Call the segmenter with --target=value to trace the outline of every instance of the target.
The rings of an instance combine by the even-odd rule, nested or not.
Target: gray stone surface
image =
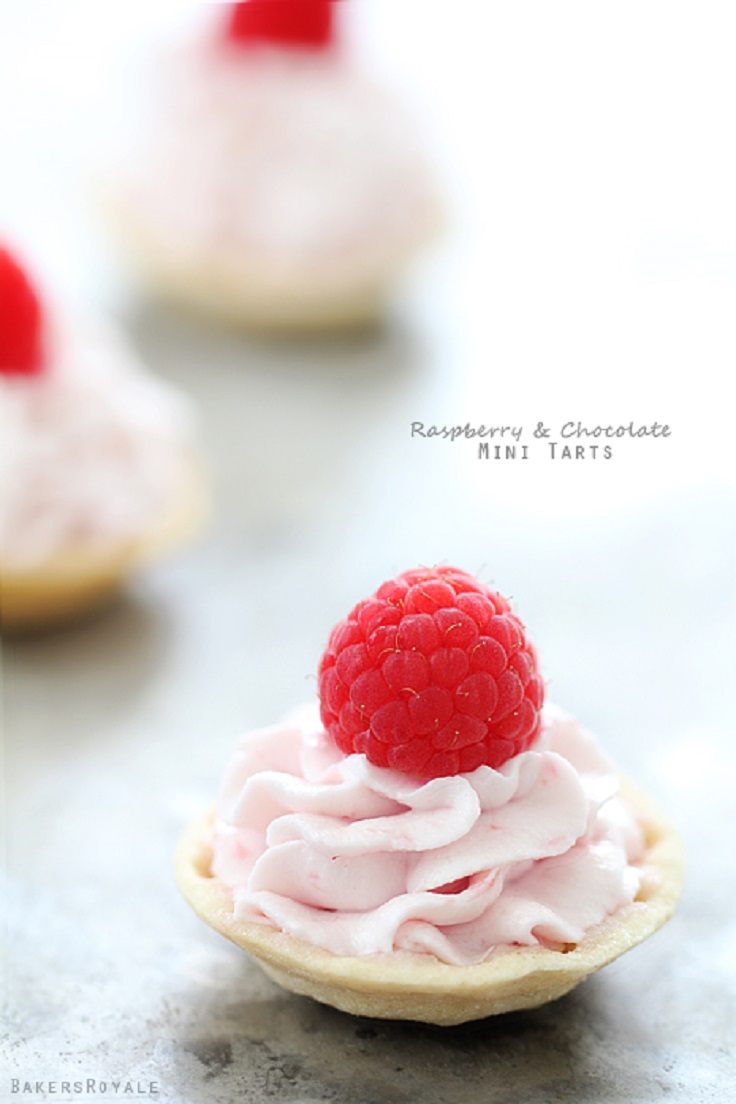
[[[10,890],[10,1031],[0,1098],[14,1101],[13,1082],[56,1081],[56,1100],[63,1080],[155,1082],[161,1099],[184,1104],[271,1100],[381,1104],[393,1102],[708,1101],[724,1100],[733,1078],[734,949],[733,816],[734,748],[724,691],[733,672],[735,514],[732,493],[716,487],[675,494],[601,516],[554,521],[496,503],[491,524],[471,509],[443,452],[417,462],[404,445],[412,407],[442,401],[447,379],[430,357],[431,329],[422,341],[404,325],[353,343],[273,347],[222,335],[164,313],[148,311],[131,319],[131,334],[152,364],[190,389],[200,402],[215,495],[211,527],[194,547],[137,581],[117,606],[75,629],[6,643],[3,651],[5,752]],[[313,672],[330,625],[364,592],[408,564],[445,557],[479,569],[514,596],[540,646],[551,695],[594,727],[622,768],[656,792],[683,829],[691,861],[686,894],[676,918],[654,938],[551,1007],[450,1029],[355,1019],[280,991],[240,952],[202,925],[178,896],[171,879],[171,850],[183,825],[209,803],[237,732],[271,720],[315,691]]]

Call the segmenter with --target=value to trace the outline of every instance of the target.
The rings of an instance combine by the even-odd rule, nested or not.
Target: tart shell
[[[81,543],[68,546],[53,556],[27,567],[0,563],[0,625],[6,633],[27,633],[72,622],[98,609],[115,598],[130,576],[143,566],[188,540],[200,529],[206,511],[203,475],[196,464],[188,462],[179,499],[155,524],[137,536],[114,542],[92,545]]]
[[[439,238],[445,226],[445,214],[438,205],[429,224],[414,239],[392,246],[379,248],[359,265],[308,264],[276,265],[267,258],[242,251],[236,256],[221,251],[182,253],[172,250],[137,212],[130,198],[109,188],[99,197],[101,206],[121,250],[151,296],[174,307],[231,329],[259,334],[315,337],[376,328],[386,318],[393,289],[411,262]]]
[[[637,899],[590,929],[579,944],[558,948],[519,946],[497,948],[481,964],[466,966],[448,965],[431,956],[402,952],[361,956],[339,956],[291,937],[268,924],[234,919],[231,891],[211,875],[212,813],[191,824],[180,840],[174,861],[177,885],[193,909],[209,925],[256,958],[265,972],[282,987],[352,1014],[378,1018],[418,1021],[439,1025],[454,1025],[506,1012],[534,1008],[561,997],[594,972],[655,933],[672,914],[683,889],[684,851],[676,830],[647,794],[627,781],[622,782],[622,795],[635,811],[645,839],[646,852],[641,863],[642,883]]]

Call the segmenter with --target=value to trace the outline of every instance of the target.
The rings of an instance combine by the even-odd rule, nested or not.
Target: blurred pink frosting
[[[417,123],[392,96],[385,94],[342,50],[239,50],[204,38],[160,61],[160,99],[151,115],[147,148],[134,152],[123,175],[129,180],[128,199],[136,218],[146,224],[149,235],[175,262],[257,266],[285,276],[368,279],[385,275],[386,260],[396,263],[435,233],[440,215],[436,185],[417,134]]]
[[[641,878],[635,864],[643,855],[643,839],[632,813],[617,795],[619,778],[592,738],[573,719],[552,707],[545,708],[543,730],[535,746],[495,770],[484,765],[471,773],[424,782],[370,764],[362,754],[344,757],[323,732],[315,706],[299,709],[282,724],[243,736],[223,779],[215,823],[213,873],[233,891],[235,917],[269,923],[299,939],[345,956],[397,951],[429,953],[450,964],[478,964],[496,945],[577,943],[591,926],[635,899]]]
[[[191,448],[194,415],[186,398],[144,369],[114,330],[99,325],[51,324],[46,341],[47,364],[40,376],[0,376],[0,557],[5,567],[28,567],[80,543],[89,548],[136,537],[157,524],[183,493],[185,451]]]

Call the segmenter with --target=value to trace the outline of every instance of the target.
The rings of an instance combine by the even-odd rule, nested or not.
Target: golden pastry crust
[[[387,287],[380,283],[342,289],[322,288],[317,277],[305,287],[275,280],[268,282],[260,271],[234,271],[200,262],[192,266],[168,262],[152,247],[137,243],[137,266],[154,295],[163,301],[231,328],[254,332],[304,335],[367,329],[377,326],[386,313]]]
[[[92,546],[83,544],[68,546],[50,558],[28,568],[0,564],[0,624],[6,633],[24,633],[68,623],[94,611],[114,598],[130,576],[142,566],[184,542],[199,530],[206,512],[204,480],[198,465],[187,460],[180,498],[155,525],[135,537],[113,543]]]
[[[367,955],[362,957],[340,956],[293,938],[267,924],[234,920],[231,892],[210,874],[212,814],[193,823],[181,838],[175,858],[175,877],[182,893],[198,915],[219,932],[254,956],[267,974],[285,988],[356,1015],[453,1025],[505,1012],[534,1008],[563,996],[586,977],[653,934],[671,916],[682,892],[684,857],[683,846],[674,827],[646,794],[626,780],[622,785],[622,794],[635,811],[646,842],[641,889],[636,901],[592,928],[578,945],[557,950],[540,947],[514,947],[497,950],[483,963],[467,967],[444,964],[432,956],[404,953]]]

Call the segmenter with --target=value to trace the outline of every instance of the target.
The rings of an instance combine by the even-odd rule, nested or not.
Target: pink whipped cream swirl
[[[162,517],[183,500],[190,475],[188,458],[194,447],[194,413],[184,395],[143,368],[114,326],[53,316],[47,320],[46,345],[47,363],[39,376],[0,377],[0,559],[5,567],[28,568],[79,546],[92,550],[130,540],[159,524]]]
[[[214,834],[213,874],[233,891],[235,917],[272,924],[296,938],[345,956],[400,951],[431,954],[447,963],[466,965],[481,962],[495,947],[517,944],[554,946],[577,943],[592,926],[634,900],[639,887],[643,840],[633,814],[618,795],[618,776],[593,739],[575,720],[553,707],[545,707],[542,732],[532,748],[495,770],[485,765],[470,773],[423,782],[370,764],[362,754],[344,757],[322,730],[316,708],[305,706],[280,725],[242,737],[222,783]]]

